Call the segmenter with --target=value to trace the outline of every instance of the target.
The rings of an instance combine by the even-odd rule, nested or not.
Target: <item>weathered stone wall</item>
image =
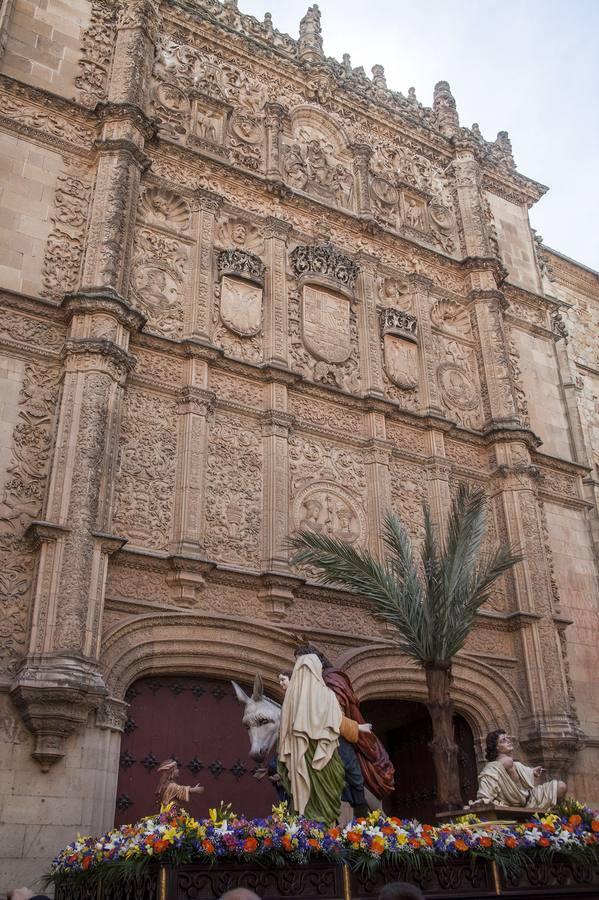
[[[596,473],[589,472],[597,426],[594,348],[588,337],[596,316],[596,281],[563,263],[564,295],[552,296],[545,262],[529,231],[526,209],[545,189],[515,171],[507,137],[490,142],[461,126],[448,85],[437,84],[432,109],[388,90],[380,66],[371,80],[349,65],[324,60],[317,10],[308,10],[298,43],[233,8],[201,0],[201,16],[167,2],[32,4],[16,0],[0,24],[0,138],[6,159],[3,279],[0,458],[2,769],[0,782],[11,886],[44,869],[55,847],[79,831],[95,831],[111,825],[126,689],[135,679],[161,670],[250,679],[259,668],[269,686],[292,660],[293,634],[303,631],[346,668],[363,698],[425,698],[424,673],[394,649],[390,633],[361,600],[314,585],[311,573],[292,568],[285,540],[294,529],[307,525],[380,553],[380,520],[389,507],[401,514],[416,542],[422,538],[422,499],[440,521],[459,482],[483,484],[491,497],[490,541],[509,540],[524,551],[525,561],[497,586],[455,668],[455,700],[479,742],[498,724],[519,735],[523,756],[574,778],[573,789],[591,803],[599,727],[590,689],[589,643],[596,627]],[[563,299],[572,335],[566,344],[559,308]]]

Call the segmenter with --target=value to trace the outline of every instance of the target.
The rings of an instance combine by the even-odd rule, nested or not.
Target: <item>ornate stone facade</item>
[[[424,699],[424,676],[395,650],[389,633],[358,599],[319,587],[290,565],[285,540],[296,527],[310,526],[380,552],[379,523],[388,507],[403,516],[416,542],[422,535],[422,498],[440,518],[458,482],[485,484],[492,502],[492,533],[524,548],[525,560],[495,593],[455,670],[455,704],[471,725],[478,750],[485,731],[500,724],[516,734],[529,758],[568,778],[579,797],[598,803],[599,723],[594,689],[599,531],[599,276],[548,249],[531,233],[527,211],[546,188],[517,172],[505,132],[491,143],[462,125],[447,82],[437,84],[431,108],[388,88],[381,65],[372,74],[324,57],[318,7],[308,9],[297,42],[225,1],[197,0],[196,9],[164,0],[48,0],[43,20],[17,1],[0,23],[0,140],[8,225],[0,319],[2,410],[0,433],[0,723],[2,846],[14,848],[7,886],[39,874],[60,842],[112,824],[126,690],[136,678],[162,671],[250,679],[259,668],[271,690],[292,657],[293,633],[304,631],[345,666],[362,698]]]

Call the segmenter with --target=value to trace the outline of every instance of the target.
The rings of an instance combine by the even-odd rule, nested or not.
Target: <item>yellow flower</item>
[[[403,845],[407,843],[408,838],[406,833],[402,832],[398,832],[396,836],[397,843],[400,845]]]

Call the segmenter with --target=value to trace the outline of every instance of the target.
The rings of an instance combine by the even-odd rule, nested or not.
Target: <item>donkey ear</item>
[[[250,699],[248,695],[244,691],[235,681],[231,681],[235,694],[239,702],[245,705]]]
[[[263,696],[263,684],[261,676],[258,672],[255,677],[253,689],[252,700],[257,701],[262,700]]]

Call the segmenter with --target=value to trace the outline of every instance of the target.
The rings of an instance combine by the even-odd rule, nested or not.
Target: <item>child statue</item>
[[[194,786],[185,786],[177,783],[180,773],[176,760],[172,759],[167,759],[161,763],[157,770],[161,775],[160,781],[156,793],[156,797],[160,807],[165,807],[171,804],[188,803],[192,793],[200,793],[204,791],[204,787],[198,784]]]
[[[481,802],[494,803],[501,806],[530,808],[539,811],[545,811],[551,808],[566,795],[567,787],[563,781],[554,780],[538,783],[545,771],[541,766],[530,768],[513,759],[514,743],[503,730],[499,729],[488,734],[486,740],[486,757],[488,761],[479,776],[477,799],[479,806]]]

